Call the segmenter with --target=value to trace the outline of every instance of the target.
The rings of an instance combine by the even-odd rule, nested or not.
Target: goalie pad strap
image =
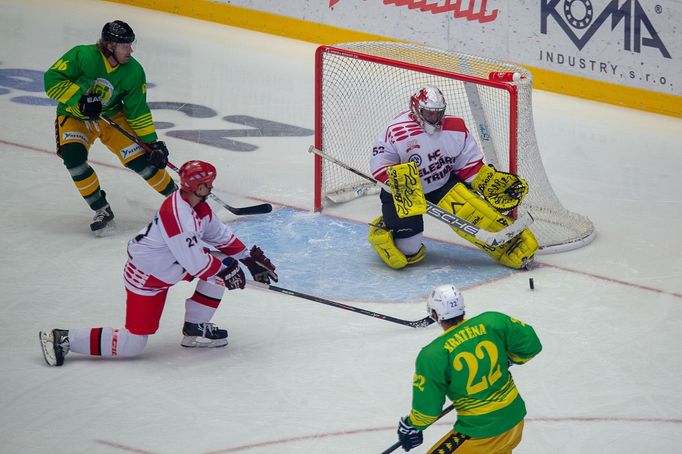
[[[490,204],[480,198],[472,192],[462,183],[458,183],[439,201],[438,206],[455,215],[483,229],[493,232],[501,230],[510,224],[512,220],[496,211]],[[533,258],[535,252],[538,248],[538,244],[530,229],[525,229],[521,234],[511,241],[500,246],[493,247],[477,239],[472,235],[453,229],[459,235],[485,252],[496,261],[506,266],[517,269],[526,266]]]

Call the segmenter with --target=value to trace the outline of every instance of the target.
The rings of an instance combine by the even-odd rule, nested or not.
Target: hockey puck
[[[533,278],[529,278],[529,286],[531,290],[534,290],[534,282]]]

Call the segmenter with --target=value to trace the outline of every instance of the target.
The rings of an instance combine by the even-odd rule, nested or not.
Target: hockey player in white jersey
[[[81,329],[55,329],[38,333],[46,363],[51,366],[61,366],[68,351],[95,356],[114,357],[129,357],[141,354],[149,336],[157,331],[169,288],[181,281],[197,281],[195,293],[185,301],[185,319],[181,344],[185,347],[221,347],[227,345],[227,331],[209,322],[220,303],[225,290],[244,289],[245,276],[239,265],[239,260],[246,266],[256,281],[267,283],[278,280],[275,267],[259,247],[254,246],[249,250],[228,227],[217,218],[206,201],[216,177],[216,170],[213,165],[200,161],[189,161],[180,168],[180,189],[167,197],[153,220],[128,243],[128,260],[124,267],[123,277],[127,295],[125,328],[100,327]],[[222,260],[211,254],[206,246],[211,246],[229,257]]]
[[[396,116],[378,135],[373,146],[370,167],[373,177],[391,187],[391,192],[381,190],[382,215],[371,223],[368,240],[385,263],[392,268],[399,269],[424,259],[426,249],[422,242],[424,228],[422,215],[412,210],[417,206],[426,207],[425,199],[469,222],[489,231],[499,231],[513,221],[504,214],[518,205],[528,191],[527,183],[518,176],[499,171],[484,162],[484,155],[462,119],[445,114],[447,105],[442,92],[435,86],[424,86],[410,98],[410,109]],[[458,234],[474,244],[499,263],[514,268],[527,267],[539,245],[529,228],[504,245],[492,247],[467,234],[455,229]],[[405,194],[404,190],[413,197],[407,202],[396,194]]]

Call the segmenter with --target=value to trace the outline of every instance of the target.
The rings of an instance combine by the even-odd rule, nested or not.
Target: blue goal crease
[[[438,285],[452,283],[461,288],[472,287],[513,274],[515,270],[503,267],[478,250],[428,239],[423,242],[428,250],[424,261],[401,270],[393,270],[386,266],[367,242],[368,225],[320,214],[289,208],[282,208],[266,215],[248,217],[232,224],[232,228],[245,244],[258,244],[276,265],[280,280],[277,286],[333,300],[379,302],[407,302],[424,301],[432,288]]]

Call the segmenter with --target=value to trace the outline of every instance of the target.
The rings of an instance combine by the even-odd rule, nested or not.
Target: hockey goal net
[[[369,160],[374,137],[391,118],[408,109],[410,96],[425,83],[441,88],[447,102],[447,114],[463,118],[486,156],[486,161],[495,165],[497,169],[518,174],[527,180],[530,190],[520,208],[530,211],[535,219],[531,229],[539,241],[542,252],[555,252],[577,248],[590,242],[594,235],[593,223],[586,217],[566,210],[555,194],[545,172],[536,140],[531,106],[532,76],[526,69],[505,62],[411,44],[388,42],[358,42],[319,47],[316,54],[316,113],[315,146],[334,157],[369,175]],[[315,155],[315,209],[319,212],[327,203],[342,203],[378,190],[372,183]],[[491,73],[518,73],[521,77],[516,83],[491,80]]]

